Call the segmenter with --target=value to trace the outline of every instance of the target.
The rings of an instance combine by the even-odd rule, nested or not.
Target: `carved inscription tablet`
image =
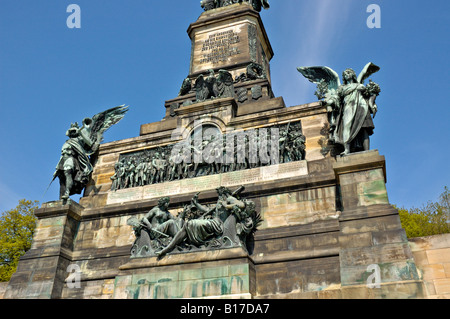
[[[243,63],[249,59],[248,28],[246,24],[238,24],[240,25],[229,26],[215,29],[208,32],[200,32],[196,34],[194,43],[192,65],[191,73],[202,72],[209,70],[237,64],[238,63]]]
[[[234,30],[228,30],[226,31],[210,34],[207,39],[202,42],[202,57],[200,60],[200,64],[212,63],[215,64],[219,62],[226,62],[229,57],[240,54],[240,49],[235,45],[241,42],[240,37]]]

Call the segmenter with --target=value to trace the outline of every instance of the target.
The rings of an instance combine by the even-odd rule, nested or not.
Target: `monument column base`
[[[334,168],[338,183],[342,212],[339,220],[340,230],[339,242],[340,246],[340,266],[342,293],[344,297],[355,298],[419,298],[423,296],[423,289],[407,237],[400,220],[398,210],[389,204],[386,187],[386,176],[385,159],[374,150],[337,158]]]
[[[74,237],[81,218],[83,207],[69,199],[68,201],[57,201],[43,204],[42,207],[35,212],[38,222],[31,249],[21,258],[16,272],[12,277],[6,290],[4,297],[6,299],[57,299],[61,298],[66,279],[70,274],[67,269],[71,262],[72,256]]]
[[[237,299],[250,299],[254,297],[256,288],[255,269],[253,261],[243,247],[228,249],[169,255],[160,260],[155,257],[151,258],[141,258],[131,259],[130,262],[120,267],[120,271],[115,280],[114,291],[114,299],[187,299],[192,298],[199,299],[203,298],[224,299],[228,298]]]

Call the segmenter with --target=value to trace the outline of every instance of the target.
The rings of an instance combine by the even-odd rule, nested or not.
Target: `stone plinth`
[[[340,218],[340,260],[341,282],[342,287],[354,287],[346,292],[358,291],[363,294],[360,289],[366,289],[369,278],[374,272],[373,267],[377,267],[380,274],[379,290],[384,285],[384,292],[387,298],[415,298],[423,296],[423,289],[411,250],[397,210],[389,204],[386,188],[386,171],[384,157],[379,155],[377,151],[368,151],[337,158],[336,162],[333,166],[337,178],[342,212]],[[397,295],[394,288],[398,282],[409,287]],[[392,289],[391,295],[387,292]]]
[[[385,193],[384,157],[374,151],[354,154],[344,158],[326,158],[319,160],[284,164],[283,170],[268,166],[257,169],[259,182],[247,177],[245,195],[254,202],[264,221],[255,237],[254,248],[250,255],[242,249],[215,250],[183,254],[178,253],[170,254],[160,260],[154,258],[130,259],[130,249],[135,238],[127,221],[132,216],[141,217],[158,203],[159,196],[129,200],[124,197],[116,203],[99,205],[98,195],[84,198],[84,203],[96,202],[85,208],[70,201],[44,204],[37,214],[39,221],[32,248],[20,261],[18,270],[5,291],[4,298],[114,298],[118,299],[169,298],[345,298],[355,299],[378,298],[421,298],[428,295],[439,296],[447,291],[446,262],[439,253],[448,251],[448,245],[444,243],[426,251],[426,261],[421,248],[426,245],[418,240],[412,250],[401,225],[398,213],[381,194]],[[214,175],[184,182],[211,188],[201,193],[200,200],[206,203],[216,202],[215,183],[223,183],[226,179],[219,175],[222,181],[213,181]],[[171,212],[176,215],[195,193],[194,185],[185,186],[185,193],[179,192],[171,197]],[[77,265],[81,271],[81,287],[73,290],[65,284],[68,265]],[[367,286],[374,264],[380,268],[379,287],[371,289]],[[169,188],[165,184],[160,184],[162,193]],[[365,189],[361,198],[358,189]],[[421,261],[419,270],[416,265],[417,260]],[[342,184],[354,185],[346,189]],[[145,187],[133,189],[143,191]],[[372,183],[381,187],[371,187]]]
[[[81,213],[84,208],[69,199],[67,202],[60,201],[43,204],[42,208],[38,209],[35,214],[38,219],[38,223],[36,228],[31,249],[21,258],[16,272],[11,279],[4,295],[4,299],[45,299],[60,298],[66,279],[69,275],[67,268],[71,261],[75,235],[81,218]]]
[[[386,176],[385,157],[379,155],[377,151],[367,151],[342,157],[338,157],[333,167],[339,183],[343,208],[347,210],[358,207],[367,206],[378,204],[389,204],[387,192],[385,184],[387,180]]]
[[[237,298],[248,299],[253,297],[255,293],[255,271],[253,263],[247,252],[240,248],[171,255],[161,260],[154,258],[139,258],[130,260],[127,264],[121,266],[119,275],[115,278],[114,299],[141,299],[214,298]]]

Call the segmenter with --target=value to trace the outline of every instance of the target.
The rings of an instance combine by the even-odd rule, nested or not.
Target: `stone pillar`
[[[386,176],[385,159],[376,150],[353,154],[343,157],[338,157],[333,167],[336,175],[338,189],[340,193],[340,203],[342,212],[340,218],[340,234],[339,238],[340,248],[340,265],[342,294],[344,298],[415,298],[423,296],[423,289],[405,231],[402,227],[398,212],[389,202],[386,189]]]
[[[35,213],[38,220],[31,249],[21,258],[16,273],[12,276],[3,298],[8,299],[56,299],[61,298],[61,294],[65,283],[65,279],[71,274],[67,272],[67,268],[71,262],[74,241],[83,209],[83,207],[69,199],[67,202],[59,201],[44,204]]]

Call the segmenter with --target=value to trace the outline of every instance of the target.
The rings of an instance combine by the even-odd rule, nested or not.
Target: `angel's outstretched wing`
[[[296,68],[300,73],[312,83],[319,84],[324,81],[327,84],[329,92],[337,90],[341,83],[338,74],[332,69],[328,67],[324,66],[315,66],[313,67],[302,67]]]
[[[116,124],[121,120],[122,120],[125,115],[128,111],[128,106],[123,105],[116,107],[112,108],[100,113],[96,114],[92,119],[91,132],[90,131],[91,140],[96,142],[98,145],[103,139],[103,134],[112,126]]]
[[[183,96],[188,94],[191,91],[192,87],[192,83],[190,78],[188,76],[183,82],[181,88],[179,92],[179,96]]]
[[[359,83],[363,84],[365,80],[371,76],[373,74],[379,71],[380,69],[380,67],[370,62],[364,68],[360,74],[358,78],[358,83]]]
[[[254,227],[253,232],[256,232],[263,222],[263,219],[260,213],[259,212],[255,212],[255,213],[252,219],[253,219]]]

